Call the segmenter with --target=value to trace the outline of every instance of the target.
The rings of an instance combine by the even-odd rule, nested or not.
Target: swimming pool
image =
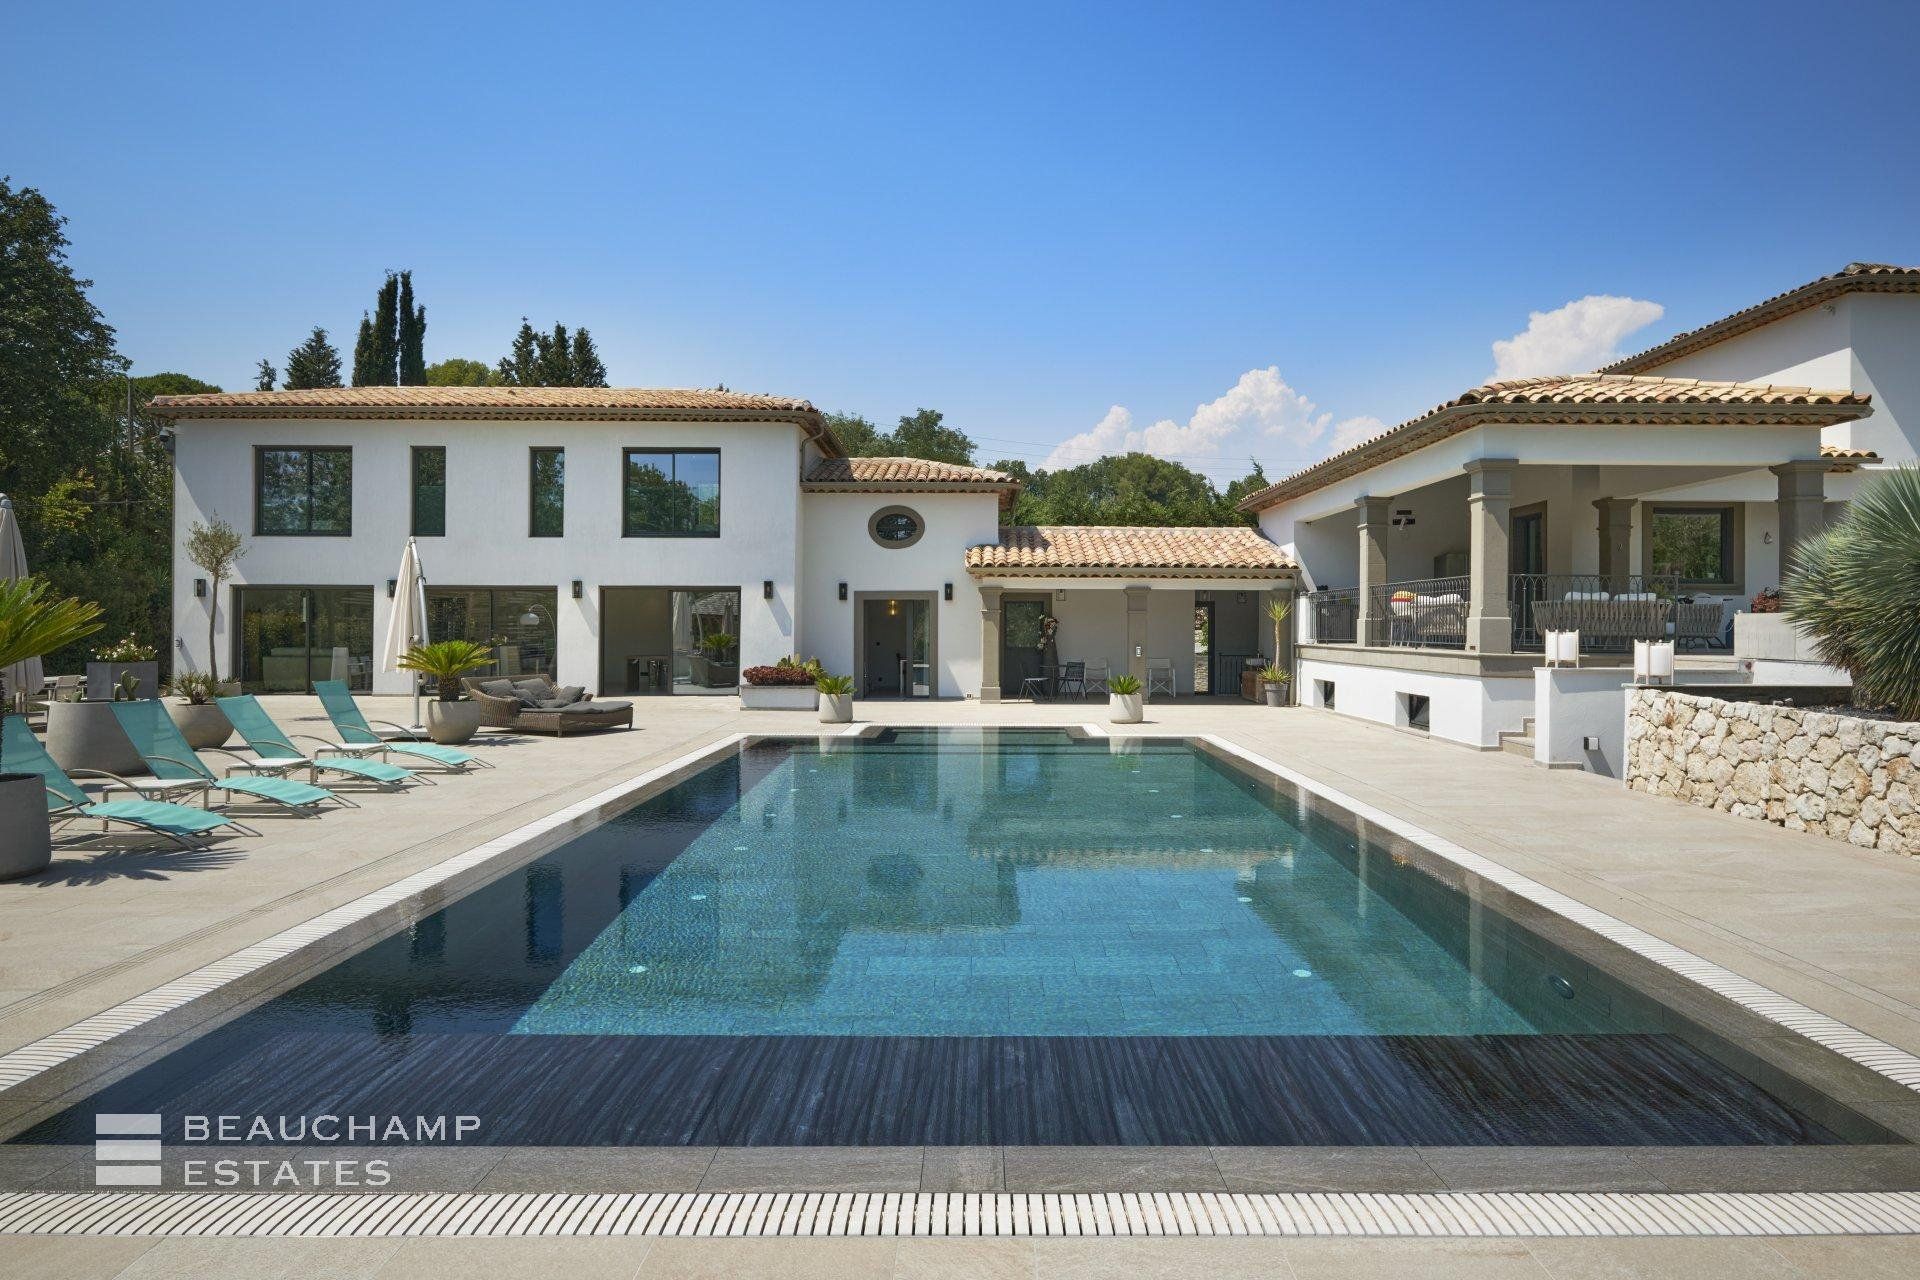
[[[858,738],[759,740],[248,1010],[23,1135],[27,1142],[91,1140],[95,1111],[183,1114],[468,1114],[481,1117],[481,1141],[513,1145],[1302,1144],[1331,1145],[1775,1145],[1897,1140],[1745,1045],[1741,1011],[1703,1005],[1700,992],[1303,791],[1189,741],[1114,741],[1053,731],[890,730]]]

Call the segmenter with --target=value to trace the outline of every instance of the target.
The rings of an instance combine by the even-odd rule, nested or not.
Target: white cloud
[[[1048,470],[1080,465],[1104,455],[1137,451],[1186,462],[1223,456],[1227,445],[1249,429],[1291,446],[1291,454],[1302,454],[1324,435],[1332,416],[1282,379],[1277,366],[1247,371],[1223,396],[1197,407],[1185,424],[1164,418],[1144,428],[1136,427],[1131,410],[1115,404],[1091,430],[1074,435],[1054,448],[1041,466]],[[1260,441],[1238,446],[1255,452]]]
[[[1387,425],[1379,419],[1371,416],[1359,416],[1346,419],[1334,424],[1327,440],[1324,452],[1329,456],[1341,452],[1376,436],[1387,430]]]
[[[1620,339],[1662,317],[1665,308],[1657,303],[1612,295],[1590,295],[1549,312],[1531,312],[1527,329],[1511,338],[1492,342],[1496,380],[1552,374],[1587,372],[1618,358]]]

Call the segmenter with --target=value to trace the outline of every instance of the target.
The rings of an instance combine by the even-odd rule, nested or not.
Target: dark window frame
[[[564,446],[530,446],[529,451],[529,509],[528,536],[534,538],[565,537],[565,462],[566,450]],[[538,510],[539,461],[542,454],[557,455],[560,461],[559,490],[559,527],[551,532],[541,532],[538,523]],[[623,487],[624,483],[624,465],[623,461]]]
[[[623,448],[619,482],[620,488],[622,538],[649,538],[694,539],[717,538],[721,536],[723,478],[721,450],[717,448],[687,447],[683,448],[634,446]],[[636,456],[663,456],[675,458],[682,456],[711,456],[714,460],[715,483],[714,526],[711,530],[636,530],[631,527],[628,503],[628,479],[631,460]]]
[[[254,537],[352,537],[353,515],[353,445],[256,444],[254,448]],[[302,530],[265,530],[262,523],[264,504],[262,455],[269,452],[306,453],[307,528]],[[340,530],[317,530],[312,527],[313,507],[313,477],[312,456],[321,453],[341,453],[347,456],[347,526]]]
[[[448,482],[446,445],[415,445],[409,449],[410,537],[446,537]],[[422,453],[439,453],[441,471],[440,486],[441,492],[439,533],[422,532],[420,514],[420,483],[418,471],[419,458]]]
[[[1643,543],[1642,571],[1647,578],[1659,576],[1654,547],[1654,526],[1660,516],[1686,516],[1717,515],[1721,522],[1720,545],[1720,576],[1707,578],[1678,577],[1678,587],[1683,590],[1744,590],[1744,503],[1647,503]]]

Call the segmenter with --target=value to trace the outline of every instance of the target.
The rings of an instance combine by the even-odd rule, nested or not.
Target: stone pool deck
[[[1212,734],[1392,814],[1909,1052],[1919,1053],[1920,863],[1628,792],[1608,779],[1538,769],[1510,754],[1480,753],[1318,711],[1197,700],[1152,706],[1141,732]],[[741,712],[733,698],[642,701],[635,730],[566,739],[492,738],[482,748],[501,768],[312,820],[262,817],[263,839],[230,841],[202,856],[128,846],[64,852],[46,876],[0,886],[0,1052],[11,1050],[731,733],[812,733],[821,727],[810,713]],[[482,1258],[539,1272],[571,1268],[587,1274],[1004,1274],[1291,1274],[1656,1275],[1742,1267],[1758,1275],[1913,1274],[1920,1266],[1913,1238],[1720,1240],[662,1241],[263,1241],[0,1237],[0,1268],[12,1274],[158,1274],[173,1268],[271,1274],[402,1274]],[[928,1168],[924,1152],[885,1172],[887,1188],[1006,1188],[1233,1185],[1218,1153],[1065,1152],[977,1152],[972,1168]],[[860,720],[924,724],[1105,724],[1103,705],[859,703]],[[1381,1153],[1378,1183],[1327,1182],[1319,1165],[1260,1185],[1336,1185],[1352,1190],[1515,1185],[1511,1164],[1491,1175],[1448,1153]],[[508,1154],[463,1185],[591,1188],[620,1166],[593,1156]],[[1702,1187],[1682,1156],[1567,1156],[1605,1187]],[[759,1190],[792,1170],[753,1172],[751,1153],[709,1153],[685,1190],[724,1181]],[[314,699],[267,699],[271,712],[296,732],[325,731]],[[1806,1174],[1757,1166],[1749,1186],[1802,1186]],[[1920,1164],[1898,1151],[1886,1185],[1920,1186]],[[847,1157],[817,1161],[822,1186],[845,1186]],[[1920,1115],[1920,1098],[1881,1105]]]

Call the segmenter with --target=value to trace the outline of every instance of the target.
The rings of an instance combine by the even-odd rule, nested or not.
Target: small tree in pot
[[[480,707],[470,700],[463,700],[460,677],[466,673],[492,665],[496,658],[487,646],[464,640],[447,640],[416,646],[403,655],[397,664],[400,669],[413,671],[435,679],[438,698],[427,706],[427,727],[429,735],[436,743],[455,745],[470,740],[479,729]]]
[[[49,584],[37,577],[0,582],[0,670],[52,652],[100,630],[100,607],[95,603],[51,596]],[[7,773],[5,760],[0,757],[0,880],[32,874],[45,868],[51,860],[50,828],[44,780],[37,774]]]
[[[233,526],[216,517],[209,523],[195,523],[189,530],[181,546],[190,562],[207,574],[210,585],[208,596],[208,672],[213,681],[218,684],[218,650],[215,640],[219,597],[222,583],[232,575],[236,563],[247,552],[244,538]],[[230,692],[238,693],[237,685]]]

